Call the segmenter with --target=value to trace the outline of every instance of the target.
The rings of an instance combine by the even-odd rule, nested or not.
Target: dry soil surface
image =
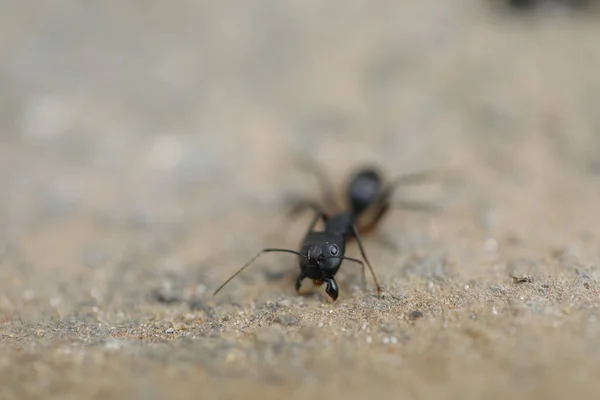
[[[49,0],[39,3],[7,2],[0,13],[0,395],[2,399],[166,398],[239,399],[418,399],[533,399],[596,398],[600,390],[600,234],[600,21],[596,14],[572,13],[549,7],[528,15],[512,15],[484,1],[225,1],[117,2]],[[285,199],[292,195],[320,196],[316,178],[299,167],[296,160],[309,157],[320,163],[341,199],[348,174],[363,163],[376,163],[391,177],[433,166],[454,172],[450,183],[408,187],[395,200],[411,196],[439,201],[444,210],[434,214],[395,209],[363,243],[384,290],[378,299],[370,275],[363,289],[359,267],[346,262],[338,275],[341,295],[334,303],[307,281],[298,295],[293,289],[298,260],[288,254],[266,254],[215,297],[211,295],[218,285],[264,246],[297,248],[311,216],[287,219]],[[356,243],[351,243],[347,254],[359,257]]]

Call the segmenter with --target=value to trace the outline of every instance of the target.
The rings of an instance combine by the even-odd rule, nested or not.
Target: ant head
[[[333,269],[339,266],[341,262],[340,256],[342,256],[342,250],[338,244],[332,243],[329,241],[322,241],[309,244],[304,249],[303,254],[305,254],[310,267],[317,268],[322,270]]]

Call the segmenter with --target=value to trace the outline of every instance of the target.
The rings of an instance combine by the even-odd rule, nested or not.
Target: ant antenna
[[[285,249],[271,248],[267,248],[262,250],[253,258],[242,267],[222,284],[213,294],[213,297],[227,284],[239,274],[253,262],[262,254],[268,252],[282,252],[294,254],[299,256],[303,258],[307,257],[298,252],[293,250]]]

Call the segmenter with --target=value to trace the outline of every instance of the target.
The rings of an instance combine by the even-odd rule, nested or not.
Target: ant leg
[[[305,237],[311,232],[313,231],[319,219],[322,219],[325,223],[329,219],[327,215],[319,208],[314,208],[313,210],[315,211],[315,215],[304,236]]]
[[[356,237],[359,248],[362,256],[366,262],[369,268],[377,288],[377,292],[379,296],[381,295],[382,291],[375,274],[373,269],[367,257],[362,244],[358,230],[355,224],[356,223],[352,223],[352,229],[355,237]]]
[[[380,202],[379,208],[374,218],[365,226],[360,228],[360,233],[364,235],[369,234],[374,230],[375,230],[378,225],[382,219],[387,213],[389,210],[389,204],[386,200],[385,202]]]
[[[361,283],[363,290],[366,289],[366,278],[365,267],[363,263],[361,270]]]
[[[301,287],[302,282],[305,278],[306,277],[302,274],[299,274],[295,282],[295,288],[296,292],[299,292]]]
[[[429,213],[434,213],[440,211],[441,207],[432,203],[423,202],[406,200],[398,200],[393,203],[394,208],[400,208],[408,210]]]
[[[440,211],[442,208],[431,203],[406,200],[395,201],[392,205],[385,197],[376,207],[380,207],[374,217],[368,223],[363,226],[359,227],[359,232],[363,235],[371,234],[377,227],[384,216],[388,213],[391,208],[398,208],[427,213],[432,214]],[[379,238],[382,243],[396,251],[399,249],[387,239]]]
[[[325,214],[324,210],[318,202],[312,199],[305,197],[291,197],[288,201],[290,204],[290,208],[288,212],[288,217],[294,217],[300,213],[308,209],[319,212]]]
[[[339,291],[338,286],[334,278],[332,276],[331,278],[327,278],[325,281],[326,285],[326,289],[325,290],[328,296],[334,301],[336,301],[338,297]]]
[[[424,183],[428,181],[434,180],[439,177],[443,176],[442,171],[438,169],[432,168],[433,169],[428,169],[405,174],[398,176],[390,181],[386,186],[384,190],[385,193],[389,194],[395,190],[398,186],[405,185],[416,185]]]
[[[382,204],[389,205],[392,195],[399,186],[405,185],[426,184],[428,181],[432,183],[436,181],[442,184],[455,182],[461,178],[451,171],[445,171],[437,169],[429,169],[398,176],[387,184],[382,191],[382,194],[379,201]],[[392,207],[415,211],[432,213],[441,211],[442,207],[431,202],[417,201],[413,201],[406,199],[402,199],[393,202]]]
[[[324,197],[324,201],[327,208],[331,210],[337,210],[337,205],[334,194],[332,189],[333,187],[330,180],[329,180],[315,160],[310,160],[304,157],[298,161],[299,166],[306,171],[314,175],[317,179],[319,183],[321,191]]]
[[[431,169],[398,176],[386,185],[383,189],[379,197],[373,206],[377,211],[374,218],[364,227],[360,229],[360,233],[367,234],[375,229],[383,217],[388,212],[390,208],[399,208],[408,210],[432,213],[440,211],[440,207],[434,204],[420,201],[412,201],[407,199],[403,199],[392,202],[391,199],[395,191],[399,186],[406,185],[426,183],[428,181],[433,181],[436,177],[440,177],[441,171],[435,169]]]

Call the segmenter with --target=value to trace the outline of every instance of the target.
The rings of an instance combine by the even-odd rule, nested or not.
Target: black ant
[[[532,10],[538,7],[543,5],[543,3],[551,3],[551,1],[537,0],[506,0],[507,6],[516,11],[527,11]],[[579,10],[586,10],[592,6],[592,0],[555,0],[554,3],[562,3],[562,5],[574,11]]]
[[[384,186],[381,174],[376,168],[367,167],[352,175],[347,186],[346,195],[349,202],[349,211],[339,211],[335,213],[328,213],[316,201],[306,198],[294,199],[291,214],[307,209],[314,211],[315,215],[305,235],[299,252],[290,249],[270,248],[263,249],[253,258],[222,284],[214,293],[215,295],[228,283],[246,268],[262,254],[268,252],[282,252],[294,254],[300,257],[299,264],[300,272],[295,282],[295,288],[298,293],[304,278],[312,279],[316,287],[326,283],[326,293],[333,301],[337,300],[339,292],[338,286],[334,278],[344,260],[359,263],[362,267],[363,287],[365,283],[364,264],[360,259],[345,256],[346,245],[350,239],[356,239],[360,252],[370,271],[376,286],[379,297],[382,291],[372,267],[365,253],[361,238],[361,233],[367,233],[374,229],[390,207],[390,199],[396,186],[422,180],[426,176],[422,173],[401,176]],[[309,165],[319,178],[328,208],[336,210],[334,197],[329,183],[313,163]],[[369,208],[375,208],[375,216],[366,227],[359,229],[356,221]],[[402,205],[409,208],[428,209],[419,203],[404,202]],[[325,225],[323,231],[315,231],[314,228],[319,220],[323,220]]]
[[[399,176],[385,184],[382,172],[374,166],[363,166],[350,175],[346,186],[345,197],[351,215],[360,235],[364,236],[375,230],[383,218],[392,207],[431,213],[439,211],[439,207],[433,204],[420,201],[412,201],[404,199],[396,199],[392,204],[392,197],[397,187],[402,185],[422,183],[438,174],[435,170],[425,170]],[[304,165],[311,167],[311,171],[318,177],[325,199],[325,203],[329,209],[339,210],[336,204],[330,183],[321,171],[314,164]],[[291,199],[293,206],[290,214],[294,215],[305,209],[316,209],[320,207],[318,202],[304,197]],[[375,214],[365,226],[358,225],[358,220],[370,210]]]
[[[320,208],[313,208],[316,213],[304,237],[300,252],[288,249],[270,248],[263,249],[253,258],[222,284],[214,293],[215,295],[228,283],[259,257],[262,253],[271,252],[282,252],[294,254],[300,257],[300,273],[295,282],[295,289],[299,292],[302,282],[305,278],[312,279],[316,287],[326,283],[326,292],[333,301],[337,300],[339,292],[337,283],[334,278],[340,267],[343,260],[355,262],[361,265],[363,269],[363,283],[364,281],[364,264],[360,259],[344,256],[346,243],[353,234],[357,239],[361,253],[369,268],[376,285],[378,294],[381,295],[381,289],[371,265],[366,256],[356,226],[350,213],[344,212],[334,215],[327,214]],[[321,218],[325,222],[325,227],[323,231],[315,231],[314,227]]]

